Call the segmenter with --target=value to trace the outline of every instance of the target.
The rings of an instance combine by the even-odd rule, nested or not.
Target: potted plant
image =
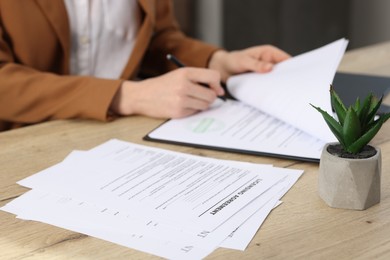
[[[320,108],[312,105],[315,109],[321,113],[330,129],[339,142],[326,144],[323,149],[320,160],[318,184],[319,195],[330,207],[362,210],[366,209],[380,202],[381,155],[381,150],[368,144],[377,133],[385,121],[389,119],[390,113],[385,114],[377,118],[377,112],[382,102],[382,97],[379,101],[372,93],[367,96],[361,105],[358,97],[355,104],[347,108],[331,85],[330,91],[331,103],[337,115],[337,120]]]

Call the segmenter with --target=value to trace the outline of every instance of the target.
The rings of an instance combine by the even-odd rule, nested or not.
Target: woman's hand
[[[263,73],[271,71],[275,64],[290,58],[290,55],[283,51],[271,45],[262,45],[249,48],[243,50],[235,51],[228,52],[223,50],[220,50],[214,53],[211,58],[209,64],[210,69],[219,71],[221,74],[222,80],[226,82],[226,81],[230,76],[246,72],[256,72]]]
[[[158,118],[178,118],[187,116],[199,111],[207,109],[219,95],[224,95],[224,91],[220,84],[220,73],[209,69],[204,69],[187,67],[178,69],[158,77],[152,78],[137,82],[133,81],[124,81],[116,94],[111,104],[111,111],[120,115],[125,115],[138,114]],[[199,83],[207,84],[209,88],[200,85]]]

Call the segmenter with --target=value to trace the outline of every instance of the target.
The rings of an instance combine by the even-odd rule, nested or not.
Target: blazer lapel
[[[154,20],[151,22],[154,22],[155,17],[153,16],[155,15],[150,15],[155,13],[155,0],[137,0],[137,1],[144,13],[148,14],[151,19]]]
[[[141,62],[153,35],[155,20],[155,2],[159,0],[138,0],[139,5],[141,9],[143,20],[141,25],[137,34],[136,40],[133,51],[129,60],[127,64],[122,73],[121,78],[125,79],[129,79],[136,76]]]
[[[49,21],[54,31],[59,39],[61,45],[63,49],[64,53],[65,60],[69,63],[68,58],[70,54],[70,31],[68,18],[65,5],[64,5],[63,1],[53,0],[35,0],[38,5],[40,6],[42,11]]]
[[[137,0],[141,9],[143,20],[138,32],[133,52],[127,64],[122,73],[121,78],[127,79],[136,76],[137,71],[151,39],[155,22],[155,1],[159,0]],[[66,69],[69,70],[69,59],[66,57],[70,57],[70,30],[68,18],[65,5],[64,5],[63,1],[55,0],[35,0],[38,5],[40,6],[42,11],[52,26],[54,31],[59,39],[65,55],[65,59],[67,63]]]

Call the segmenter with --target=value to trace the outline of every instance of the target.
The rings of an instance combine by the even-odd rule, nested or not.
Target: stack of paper
[[[60,163],[18,182],[31,190],[3,207],[2,210],[15,214],[18,218],[39,221],[99,238],[169,259],[202,259],[218,247],[244,250],[262,223],[273,208],[279,203],[279,199],[287,192],[304,171],[272,167],[271,165],[262,165],[194,156],[130,143],[117,140],[111,140],[88,151],[74,151]]]

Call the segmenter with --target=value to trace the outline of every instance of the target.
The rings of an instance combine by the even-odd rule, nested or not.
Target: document
[[[195,221],[201,225],[203,229],[195,231],[201,233],[204,229],[212,230],[242,208],[259,195],[286,177],[284,171],[272,168],[272,174],[267,174],[268,167],[264,167],[254,165],[195,156],[152,148],[144,149],[137,145],[132,145],[116,154],[116,158],[126,158],[126,162],[99,159],[92,157],[88,154],[78,154],[58,165],[18,182],[21,185],[29,188],[38,189],[54,193],[59,193],[96,204],[109,207],[113,209],[130,213],[137,207],[137,215],[147,222],[151,221],[155,218],[164,219],[168,223],[174,223],[185,228],[194,228],[190,224]]]
[[[2,210],[15,214],[18,218],[39,221],[103,239],[124,246],[171,259],[202,259],[221,246],[240,250],[244,250],[259,227],[275,205],[300,177],[303,171],[256,164],[199,157],[135,144],[113,139],[102,144],[88,151],[73,151],[62,162],[18,182],[31,190],[3,207]]]
[[[321,116],[310,104],[318,106],[332,114],[329,91],[334,76],[339,63],[346,49],[347,42],[344,38],[317,49],[297,56],[276,65],[270,73],[261,74],[257,73],[248,73],[231,77],[227,83],[228,90],[235,99],[224,102],[217,101],[210,109],[186,118],[169,120],[145,136],[145,140],[165,142],[237,152],[292,158],[301,160],[318,161],[323,147],[325,143],[336,140]]]

